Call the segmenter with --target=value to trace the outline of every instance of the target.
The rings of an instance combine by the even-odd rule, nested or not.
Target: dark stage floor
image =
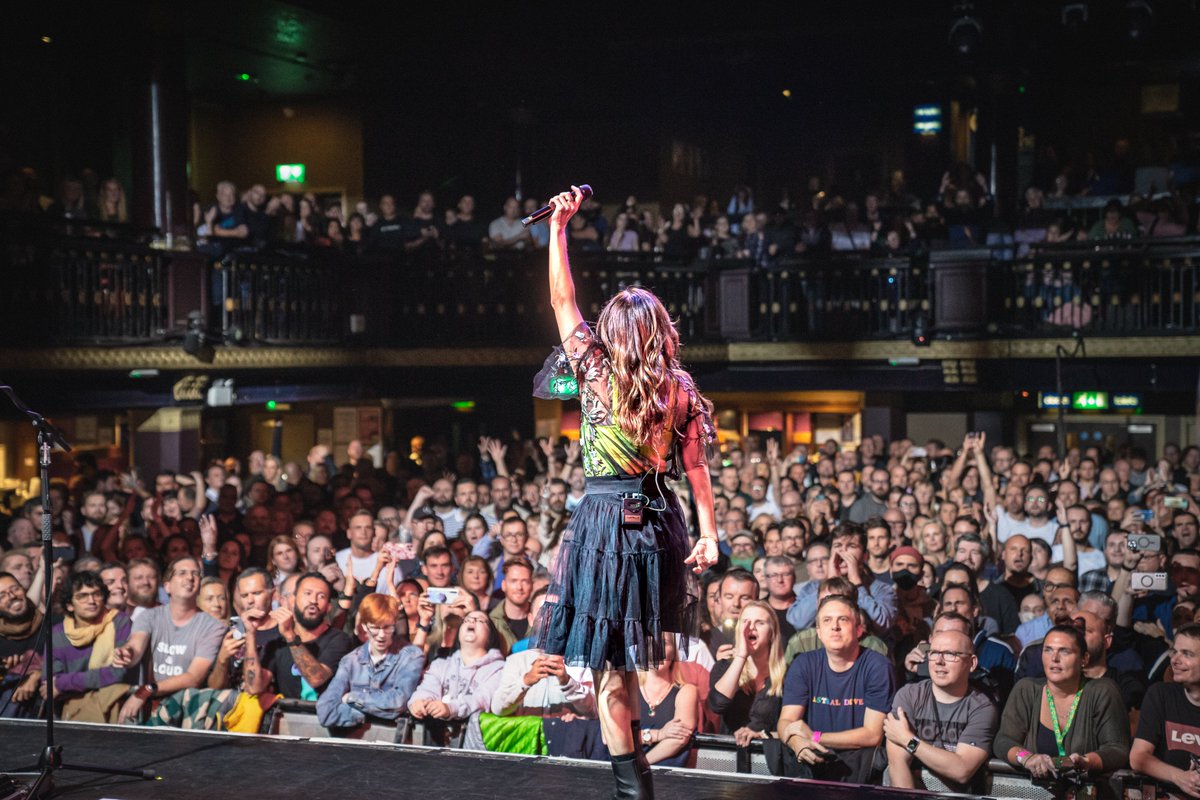
[[[235,798],[419,798],[423,800],[490,800],[494,798],[526,798],[532,800],[574,800],[578,798],[609,798],[613,788],[608,764],[327,740],[304,740],[66,723],[55,726],[67,762],[155,770],[163,779],[153,782],[61,770],[56,774],[57,798],[169,798],[173,800],[231,800]],[[838,800],[875,796],[895,798],[928,794],[675,770],[654,771],[657,800],[702,800],[724,798],[759,800],[805,797]],[[34,764],[44,741],[44,728],[39,723],[5,720],[0,721],[0,771],[6,772]]]

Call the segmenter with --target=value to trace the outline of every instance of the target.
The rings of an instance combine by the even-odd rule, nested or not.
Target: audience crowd
[[[785,453],[776,439],[749,437],[711,453],[721,562],[700,577],[698,596],[705,606],[700,642],[667,641],[665,662],[639,675],[643,749],[652,764],[694,764],[696,732],[727,734],[740,746],[758,743],[775,774],[978,792],[994,757],[1042,782],[1090,781],[1129,767],[1188,796],[1200,797],[1200,447],[1169,444],[1155,457],[1130,446],[1108,453],[1095,446],[1024,454],[970,432],[957,447],[867,436],[856,447],[799,445]],[[578,443],[484,439],[468,454],[429,445],[419,457],[391,453],[380,467],[353,441],[339,464],[325,446],[313,447],[303,465],[257,451],[188,473],[114,473],[81,455],[69,479],[52,482],[49,509],[33,498],[10,515],[0,564],[0,716],[31,718],[52,710],[63,719],[270,733],[280,697],[307,702],[332,736],[361,736],[369,726],[420,722],[420,743],[495,751],[604,758],[592,675],[530,646],[531,623],[545,600],[549,569],[585,487]],[[54,698],[48,696],[39,632],[44,614],[53,621]],[[38,534],[45,514],[51,515],[56,561],[47,579]],[[54,601],[42,605],[48,578]]]
[[[1053,153],[1039,158],[1034,182],[1025,189],[1017,213],[1001,219],[987,179],[963,163],[946,171],[939,184],[914,193],[901,170],[893,172],[884,186],[863,192],[844,192],[814,176],[802,192],[783,191],[777,201],[760,202],[748,187],[737,186],[728,200],[703,194],[673,204],[630,197],[607,208],[590,198],[571,222],[571,245],[582,252],[653,253],[667,260],[738,259],[766,265],[785,258],[825,255],[835,251],[864,251],[883,256],[907,256],[944,246],[1018,246],[1049,242],[1125,240],[1140,237],[1175,237],[1197,233],[1196,177],[1190,169],[1176,175],[1164,169],[1137,180],[1127,155],[1127,142],[1119,140],[1107,162],[1092,158],[1083,166],[1061,162]],[[235,250],[304,246],[361,254],[406,255],[410,258],[430,257],[450,251],[527,251],[547,247],[549,232],[545,223],[526,229],[519,220],[542,205],[540,199],[508,197],[496,211],[480,209],[470,193],[440,205],[432,192],[421,191],[412,202],[389,193],[346,209],[343,198],[286,190],[270,193],[259,183],[240,191],[231,181],[220,182],[211,198],[193,197],[190,229],[199,249],[218,257]],[[30,175],[14,173],[0,209],[43,210],[54,216],[110,222],[130,222],[124,189],[115,178],[102,182],[89,170],[82,179],[63,180],[56,198],[38,196]],[[1080,207],[1080,199],[1111,198],[1101,209]]]

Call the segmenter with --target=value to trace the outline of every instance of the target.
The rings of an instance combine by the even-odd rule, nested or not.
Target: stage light
[[[912,334],[912,342],[915,346],[922,347],[930,346],[931,340],[926,328],[927,322],[924,314],[918,314],[915,319]]]
[[[782,90],[782,96],[785,98],[789,98],[793,95],[792,94],[791,90],[786,88]]]
[[[41,37],[41,42],[45,44],[51,44],[53,40],[49,35],[45,35]]]
[[[982,25],[979,19],[975,14],[974,2],[959,2],[955,4],[956,17],[951,25],[948,40],[951,47],[957,55],[963,58],[970,58],[978,52],[982,41]]]
[[[1126,26],[1126,33],[1130,40],[1137,42],[1145,41],[1149,36],[1153,27],[1154,19],[1153,9],[1146,0],[1128,0],[1125,5]]]

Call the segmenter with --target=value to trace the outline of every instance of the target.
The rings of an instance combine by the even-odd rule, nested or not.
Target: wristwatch
[[[151,698],[157,693],[158,687],[155,682],[149,682],[138,687],[134,693],[137,698],[144,701]]]
[[[653,731],[649,729],[644,729],[641,733],[642,744],[647,745],[653,744]]]
[[[905,746],[907,751],[911,754],[915,754],[921,742],[917,737],[913,737]]]

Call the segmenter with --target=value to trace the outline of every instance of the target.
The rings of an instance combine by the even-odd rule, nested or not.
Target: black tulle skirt
[[[698,583],[686,560],[691,550],[685,521],[676,495],[652,477],[588,478],[586,492],[563,534],[544,605],[534,625],[533,644],[548,654],[562,655],[569,666],[630,671],[654,667],[664,660],[664,634],[675,634],[680,659],[686,658],[689,639],[697,634],[700,609]],[[627,525],[623,521],[621,492],[639,492],[649,496],[650,505],[666,507],[660,511],[645,509],[641,525]]]

